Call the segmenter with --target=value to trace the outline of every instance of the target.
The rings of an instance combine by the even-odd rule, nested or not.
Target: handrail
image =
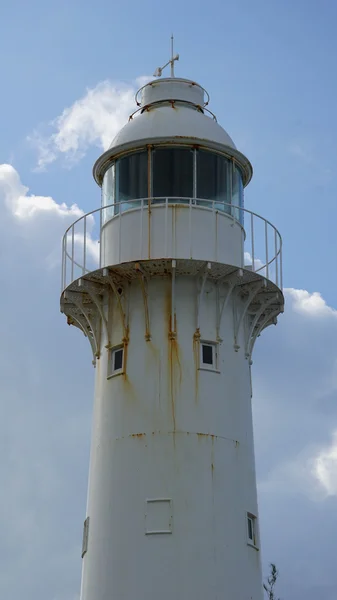
[[[207,97],[207,101],[205,102],[204,103],[204,107],[208,105],[210,101],[210,97],[209,94],[205,88],[204,88],[199,84],[193,81],[186,80],[179,78],[175,78],[174,81],[177,82],[186,84],[190,87],[194,86],[198,87],[205,93]],[[155,85],[158,83],[158,80],[153,80],[145,84],[140,88],[138,90],[135,95],[135,101],[138,107],[142,104],[138,101],[138,97],[140,93],[145,87]]]
[[[282,289],[282,239],[280,233],[272,223],[256,213],[245,208],[221,201],[198,198],[168,197],[152,197],[116,202],[96,209],[81,216],[68,227],[63,237],[62,244],[62,291],[74,280],[74,266],[84,275],[94,269],[88,268],[88,242],[93,243],[88,226],[88,217],[94,223],[96,213],[100,213],[99,236],[98,243],[100,243],[101,233],[106,221],[116,218],[121,219],[124,214],[134,210],[149,211],[149,204],[153,208],[165,206],[166,210],[173,205],[180,204],[188,206],[190,210],[197,208],[225,215],[243,228],[243,221],[245,214],[250,221],[250,226],[245,231],[245,242],[242,254],[248,253],[252,262],[248,264],[236,265],[242,267],[250,267],[254,273],[264,272],[267,279],[273,280]],[[83,237],[83,254],[81,260],[76,257],[76,240]],[[262,236],[256,236],[256,230],[259,224],[264,226]],[[71,281],[67,281],[67,263],[70,263],[71,273]],[[104,219],[104,211],[110,211],[115,213],[108,219]],[[257,244],[261,237],[264,238],[264,250],[261,244],[256,251]],[[95,269],[101,267],[102,258],[100,249],[98,263]],[[77,232],[75,231],[83,221],[83,231]],[[275,273],[271,273],[271,268],[275,268]],[[128,204],[131,208],[125,208]]]
[[[184,100],[175,99],[163,99],[154,101],[143,106],[137,109],[129,116],[128,121],[131,121],[136,114],[141,113],[159,105],[164,104],[171,104],[172,108],[174,108],[174,104],[177,103],[184,104],[188,104],[194,106],[198,112],[204,113],[205,112],[212,117],[213,121],[217,122],[216,115],[205,106],[203,106]]]

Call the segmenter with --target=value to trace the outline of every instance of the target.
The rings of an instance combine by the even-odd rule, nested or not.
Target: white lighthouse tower
[[[252,177],[252,166],[206,106],[210,97],[197,82],[174,77],[174,62],[178,57],[171,56],[171,77],[154,79],[135,95],[138,108],[94,166],[94,178],[102,190],[102,207],[76,221],[64,235],[61,307],[70,324],[77,326],[89,339],[96,368],[96,380],[87,509],[83,535],[81,600],[263,600],[251,401],[251,357],[255,340],[266,326],[274,323],[283,306],[280,235],[270,222],[243,207],[243,190]],[[99,222],[99,250],[98,254],[92,237]]]

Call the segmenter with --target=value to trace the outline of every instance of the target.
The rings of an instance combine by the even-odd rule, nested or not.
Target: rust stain
[[[149,350],[147,354],[146,369],[146,377],[151,377],[151,379],[155,379],[159,407],[161,402],[161,357],[160,350],[155,346],[151,340],[149,340],[146,345]]]
[[[135,438],[141,438],[146,437],[146,434],[144,433],[134,433],[136,434],[131,434],[130,437]]]
[[[127,372],[127,364],[128,354],[129,334],[129,328],[127,325],[125,329],[125,334],[122,340],[123,346],[123,358],[124,362],[123,367],[123,375],[124,381],[128,381]]]
[[[211,438],[213,443],[217,436],[215,434],[211,434],[207,433],[197,432],[196,435],[201,438]]]
[[[211,436],[212,441],[211,444],[212,444],[211,449],[211,468],[212,480],[212,484],[213,486],[214,478],[215,461],[214,456],[214,435]],[[214,503],[214,499],[213,497],[213,501]]]
[[[165,313],[167,321],[168,335],[168,345],[169,379],[169,394],[171,405],[171,410],[173,426],[173,434],[176,430],[176,409],[175,405],[177,389],[177,386],[181,384],[182,378],[182,371],[181,366],[179,345],[177,339],[177,323],[176,314],[172,315],[172,303],[171,286],[168,284],[165,299]],[[173,436],[174,442],[175,444],[175,436]]]
[[[195,332],[193,336],[193,351],[195,371],[195,398],[196,402],[198,402],[199,390],[199,373],[200,351],[200,329],[198,328]]]

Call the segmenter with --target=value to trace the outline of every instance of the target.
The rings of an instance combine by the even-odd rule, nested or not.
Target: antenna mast
[[[164,70],[170,63],[171,69],[171,78],[175,78],[174,69],[174,62],[179,60],[179,54],[174,55],[174,37],[172,33],[171,38],[171,57],[169,61],[162,67],[158,67],[154,73],[154,77],[161,77],[163,69]]]

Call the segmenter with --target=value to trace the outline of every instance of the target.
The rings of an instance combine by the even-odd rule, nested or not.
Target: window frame
[[[189,200],[194,197],[195,189],[195,180],[194,182],[196,176],[195,171],[196,165],[195,160],[196,150],[193,146],[187,145],[172,145],[161,144],[155,145],[151,148],[150,170],[151,196],[156,204],[159,201],[155,198],[163,198],[161,199],[170,198],[175,198],[181,201],[182,205],[184,203],[183,201]],[[176,196],[171,196],[168,194],[164,194],[163,196],[156,194],[154,175],[156,162],[155,155],[160,156],[160,152],[167,151],[173,152],[176,150],[180,150],[191,153],[191,161],[192,173],[191,188],[192,194],[186,196],[179,194]],[[175,199],[175,204],[177,201]]]
[[[246,516],[246,531],[247,545],[248,545],[258,550],[259,549],[258,542],[258,538],[257,517],[252,513],[247,511]],[[250,537],[249,532],[250,527],[252,531],[252,537]]]
[[[107,377],[108,379],[122,374],[124,373],[125,362],[125,356],[124,347],[123,343],[118,345],[109,347],[108,350],[108,354]],[[114,358],[117,352],[119,352],[122,351],[122,364],[121,368],[117,369],[114,368]]]
[[[213,341],[207,340],[200,340],[199,363],[199,369],[214,372],[218,372],[218,343]],[[203,346],[212,347],[212,364],[206,363],[203,360]]]
[[[82,546],[82,550],[81,554],[82,560],[88,550],[89,527],[89,525],[90,519],[88,515],[84,522],[83,527]]]
[[[224,153],[213,149],[200,146],[196,147],[192,145],[184,144],[177,144],[169,145],[166,143],[160,143],[149,146],[136,148],[123,153],[111,160],[103,176],[101,205],[104,209],[104,179],[110,168],[114,170],[112,195],[113,199],[114,207],[112,211],[103,210],[103,224],[111,218],[110,211],[115,216],[122,212],[134,208],[131,204],[131,202],[137,203],[141,200],[147,200],[147,198],[134,198],[128,201],[119,200],[119,165],[122,160],[137,154],[147,153],[147,197],[149,198],[153,197],[154,189],[154,153],[161,150],[190,150],[192,154],[192,196],[186,196],[186,200],[194,198],[194,203],[207,208],[213,207],[222,212],[230,214],[243,225],[244,192],[243,175],[240,164],[232,157],[228,156]],[[199,153],[207,153],[215,157],[219,157],[226,162],[226,189],[224,198],[218,201],[218,206],[216,199],[202,202],[203,198],[199,196],[198,187],[198,157]],[[239,204],[233,204],[234,173],[237,173],[240,178],[237,191]],[[184,196],[180,195],[176,197],[183,204]],[[221,207],[221,202],[230,205]],[[165,197],[169,197],[166,193]]]

